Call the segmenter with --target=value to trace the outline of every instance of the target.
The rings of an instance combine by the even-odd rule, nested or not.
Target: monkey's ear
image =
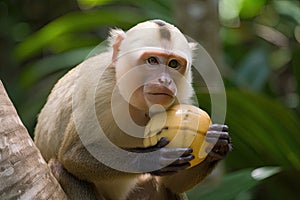
[[[108,40],[109,40],[109,44],[113,51],[113,53],[112,60],[115,61],[117,57],[120,45],[122,41],[126,36],[126,34],[123,30],[119,29],[112,29],[110,32],[110,36]]]
[[[197,46],[198,44],[194,42],[189,42],[191,43],[188,43],[191,50],[193,51],[197,49]]]

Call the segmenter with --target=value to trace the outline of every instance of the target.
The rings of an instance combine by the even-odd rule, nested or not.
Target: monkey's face
[[[125,81],[121,81],[118,85],[121,94],[128,100],[131,105],[139,109],[147,112],[152,105],[158,104],[162,106],[166,109],[172,105],[177,100],[177,94],[183,92],[181,88],[176,85],[183,84],[187,85],[190,84],[186,77],[188,67],[187,66],[187,61],[184,57],[177,54],[157,50],[155,51],[143,51],[132,53],[132,55],[127,55],[126,57],[117,61],[123,63],[122,69],[118,69],[118,75],[122,74]],[[133,61],[136,56],[139,58],[134,62],[129,63],[129,60]],[[136,67],[130,68],[129,65],[135,65]]]
[[[173,105],[175,101],[180,102],[184,99],[188,99],[192,96],[191,81],[191,72],[192,48],[190,44],[181,32],[172,25],[158,21],[151,21],[139,24],[122,35],[114,36],[114,38],[121,38],[122,40],[117,39],[115,43],[112,43],[113,51],[113,60],[115,60],[116,77],[118,88],[122,96],[133,106],[143,111],[147,112],[152,105],[158,104],[162,106],[166,109]]]
[[[153,72],[152,77],[150,76],[143,86],[143,92],[144,98],[148,106],[156,104],[160,104],[165,108],[167,108],[173,104],[175,100],[178,91],[176,83],[176,73],[184,76],[186,69],[187,62],[184,58],[176,55],[164,53],[154,52],[146,52],[141,56],[140,60],[145,62],[145,67],[150,68]]]

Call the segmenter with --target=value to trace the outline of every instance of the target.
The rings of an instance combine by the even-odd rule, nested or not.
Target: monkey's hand
[[[214,146],[211,148],[207,148],[206,151],[208,154],[205,160],[209,162],[213,162],[221,160],[225,157],[227,153],[233,149],[230,136],[229,137],[228,126],[226,125],[218,124],[214,124],[209,127],[209,128],[206,134],[206,141],[212,144]]]
[[[165,147],[170,141],[169,139],[165,138],[161,138],[156,145],[152,147],[146,148],[147,150],[154,151],[156,150],[160,152],[160,155],[158,159],[159,164],[161,167],[161,169],[151,172],[152,175],[161,176],[174,174],[175,173],[185,169],[189,167],[190,165],[190,161],[194,159],[194,157],[192,154],[193,150],[190,148],[169,148]]]
[[[203,161],[196,165],[192,167],[185,170],[180,171],[170,176],[164,176],[159,179],[164,184],[166,188],[175,193],[182,193],[192,188],[210,174],[211,172],[219,161],[224,158],[229,151],[232,150],[232,146],[228,131],[228,127],[226,125],[214,124],[209,127],[209,128],[206,134],[206,141],[211,145],[206,149],[207,153],[206,157]]]
[[[173,163],[172,163],[161,169],[156,171],[152,172],[153,175],[158,175],[160,176],[173,174],[189,167],[190,165],[190,161],[194,159],[191,148],[164,148],[170,141],[166,138],[161,138],[161,140],[154,146],[146,149],[155,150],[159,149],[161,155],[159,161],[162,165],[166,165],[166,163],[170,163],[170,160],[174,159]],[[206,141],[211,144],[211,148],[207,148],[206,151],[208,154],[204,162],[212,163],[216,163],[221,160],[224,159],[228,152],[232,150],[232,146],[231,139],[229,135],[229,129],[227,125],[217,124],[212,124],[209,128],[206,134]]]

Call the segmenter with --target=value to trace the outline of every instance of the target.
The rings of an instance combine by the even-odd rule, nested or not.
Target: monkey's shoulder
[[[48,101],[52,99],[61,100],[65,100],[69,98],[72,94],[74,90],[79,87],[88,87],[97,81],[98,77],[100,77],[96,75],[101,75],[105,69],[111,65],[109,61],[111,57],[111,52],[105,52],[105,53],[94,56],[87,59],[69,71],[61,78],[58,81],[53,88],[48,98]]]

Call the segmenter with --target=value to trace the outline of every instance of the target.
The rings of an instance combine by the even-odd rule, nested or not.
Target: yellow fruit
[[[205,141],[206,133],[211,123],[210,117],[206,112],[195,106],[189,105],[179,104],[181,105],[176,105],[170,108],[167,112],[163,112],[155,114],[148,123],[145,129],[144,147],[154,146],[162,137],[167,137],[171,142],[165,147],[174,148],[183,148],[190,147],[194,150],[192,154],[196,157],[190,162],[192,167],[198,164],[204,160],[207,155],[205,151],[206,146],[207,147],[211,145]]]

